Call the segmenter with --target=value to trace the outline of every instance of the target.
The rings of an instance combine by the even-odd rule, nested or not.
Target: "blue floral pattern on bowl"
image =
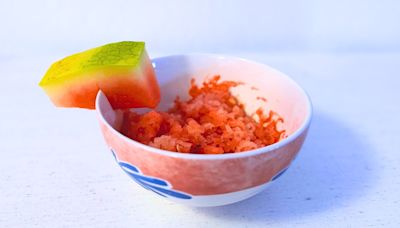
[[[283,175],[281,174],[283,174],[287,171],[288,167],[287,167],[283,169],[274,176],[271,180],[271,181],[275,181],[277,179],[281,176]]]
[[[159,178],[144,175],[139,168],[129,163],[119,160],[116,155],[112,148],[111,151],[116,161],[125,173],[126,173],[137,183],[146,189],[152,191],[157,194],[161,196],[171,198],[186,199],[190,199],[193,197],[186,193],[174,190],[172,185],[168,182]]]

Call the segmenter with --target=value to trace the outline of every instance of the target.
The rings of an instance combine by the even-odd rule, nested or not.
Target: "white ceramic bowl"
[[[113,110],[104,94],[99,92],[96,102],[96,108],[103,133],[106,141],[121,168],[140,185],[158,195],[183,204],[194,206],[217,206],[236,202],[252,196],[264,190],[268,184],[281,175],[288,167],[299,151],[305,138],[310,124],[312,110],[310,101],[304,90],[290,78],[282,73],[266,65],[239,58],[226,56],[201,54],[202,55],[180,55],[157,58],[152,61],[160,84],[162,98],[158,109],[166,109],[171,107],[176,96],[186,98],[191,78],[195,78],[197,82],[202,82],[205,78],[217,75],[221,75],[222,80],[244,81],[245,85],[234,88],[232,92],[245,104],[246,112],[253,113],[257,108],[262,107],[267,111],[272,110],[278,113],[285,121],[278,128],[285,129],[287,137],[272,145],[246,152],[215,155],[188,154],[166,151],[150,147],[130,139],[118,132],[120,128],[121,116]],[[267,102],[257,99],[258,96],[266,98]]]

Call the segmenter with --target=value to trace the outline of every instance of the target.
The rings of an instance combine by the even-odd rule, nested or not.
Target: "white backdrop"
[[[137,1],[31,0],[0,0],[0,227],[124,227],[128,226],[149,227],[325,227],[399,227],[400,189],[400,108],[398,99],[400,95],[400,0],[329,0],[277,1],[155,0]],[[179,206],[152,195],[129,179],[117,166],[102,137],[96,119],[96,113],[85,110],[55,108],[37,84],[52,62],[67,55],[98,45],[121,40],[145,40],[151,57],[178,53],[209,52],[235,55],[270,65],[286,73],[306,89],[312,99],[314,112],[309,135],[301,152],[289,170],[266,191],[246,201],[223,207],[199,209]]]
[[[400,1],[390,0],[355,0],[351,1],[339,0],[319,1],[315,0],[293,1],[286,0],[280,1],[256,1],[170,0],[128,1],[120,0],[106,1],[96,0],[84,1],[80,0],[60,1],[49,0],[27,1],[16,0],[10,1],[0,0],[0,56],[55,53],[53,54],[62,55],[104,43],[123,40],[143,40],[147,42],[150,52],[165,53],[200,52],[221,52],[306,51],[400,51]]]

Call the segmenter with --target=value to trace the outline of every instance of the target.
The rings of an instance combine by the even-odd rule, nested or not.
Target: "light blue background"
[[[123,40],[143,40],[147,42],[150,52],[172,53],[193,52],[233,52],[310,51],[338,52],[347,51],[400,51],[400,2],[393,0],[355,0],[351,1],[339,0],[319,1],[315,0],[293,1],[249,1],[175,0],[124,1],[120,0],[108,1],[83,1],[79,0],[63,1],[25,1],[18,0],[14,1],[0,1],[1,54],[6,55],[33,53],[49,53],[66,54],[109,42]]]

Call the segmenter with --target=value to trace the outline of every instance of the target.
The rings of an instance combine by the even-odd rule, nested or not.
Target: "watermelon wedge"
[[[145,49],[145,42],[122,41],[124,42],[111,43],[72,55],[53,63],[41,80],[39,84],[50,98],[55,105],[59,107],[75,107],[91,109],[95,109],[95,99],[99,90],[102,90],[107,97],[114,109],[147,107],[152,108],[156,107],[160,99],[160,92],[155,73],[150,59]]]

